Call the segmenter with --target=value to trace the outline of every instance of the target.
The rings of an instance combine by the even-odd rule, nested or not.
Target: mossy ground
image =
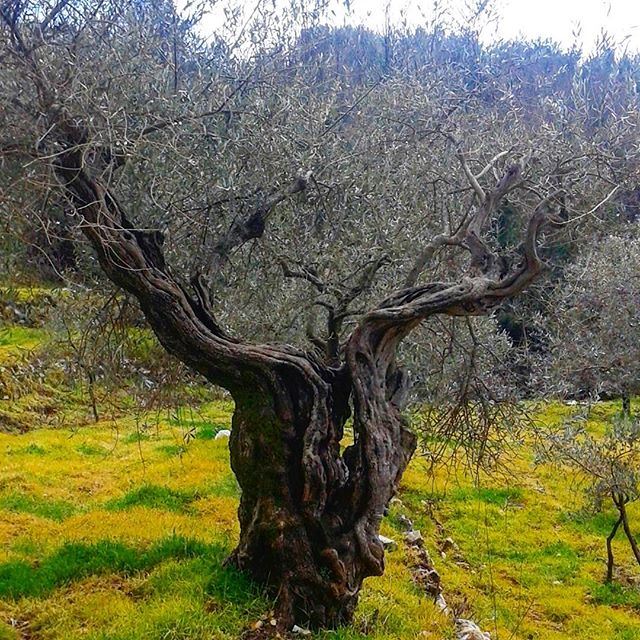
[[[34,423],[28,432],[0,432],[0,639],[118,640],[133,639],[235,639],[253,622],[268,613],[273,603],[242,576],[222,564],[238,535],[236,512],[239,493],[229,467],[227,441],[213,439],[219,428],[229,428],[232,404],[225,402],[206,403],[197,410],[123,414],[92,424],[77,408],[72,395],[65,399],[73,407],[54,422]],[[613,521],[613,513],[593,514],[585,512],[579,480],[552,466],[534,466],[532,451],[524,446],[508,473],[476,479],[441,468],[432,473],[418,457],[406,473],[399,498],[383,524],[383,533],[401,541],[400,513],[409,516],[420,530],[441,574],[447,600],[463,617],[472,617],[494,637],[506,640],[640,640],[640,573],[621,537],[615,547],[620,568],[614,586],[603,585],[605,557],[604,537]],[[366,581],[354,627],[313,636],[327,640],[453,638],[452,624],[411,581],[409,553],[402,545],[388,554],[386,575]],[[14,329],[3,331],[0,346],[6,359],[35,346],[41,335]],[[543,421],[555,421],[570,410],[553,404],[538,411]],[[594,414],[593,428],[598,430],[616,409],[604,403]],[[19,401],[3,400],[0,409],[33,418]],[[442,556],[438,550],[444,538],[451,537],[460,549]],[[47,403],[41,391],[28,396],[32,404]],[[637,507],[629,513],[637,530],[640,512]]]

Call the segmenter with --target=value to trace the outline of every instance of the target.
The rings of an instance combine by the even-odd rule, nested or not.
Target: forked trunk
[[[384,510],[415,447],[415,439],[405,428],[398,409],[385,396],[385,384],[372,393],[374,408],[367,402],[364,408],[355,391],[354,442],[341,454],[340,444],[348,414],[348,400],[351,389],[369,388],[372,379],[354,381],[344,368],[335,374],[332,384],[323,384],[313,376],[303,380],[296,376],[288,380],[289,386],[279,386],[277,394],[239,392],[235,396],[236,404],[230,441],[231,465],[242,490],[239,517],[241,529],[239,544],[228,561],[269,588],[277,598],[279,624],[288,628],[294,623],[315,628],[332,628],[352,620],[365,577],[382,574],[384,568],[383,549],[378,536]],[[377,421],[375,433],[368,433],[371,418]]]
[[[622,516],[620,516],[615,523],[611,531],[606,540],[607,554],[607,566],[606,581],[607,583],[611,582],[613,578],[614,564],[613,546],[612,545],[613,539],[614,539],[619,527],[622,522]]]

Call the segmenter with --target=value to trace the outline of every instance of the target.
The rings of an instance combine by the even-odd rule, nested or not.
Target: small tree
[[[631,396],[640,392],[640,256],[640,240],[634,227],[632,237],[606,237],[598,239],[571,264],[567,267],[563,278],[548,297],[549,314],[543,325],[549,336],[549,352],[545,359],[542,376],[546,387],[564,394],[617,396],[622,398],[623,413],[631,415]]]
[[[594,509],[600,511],[607,504],[614,507],[617,512],[617,518],[606,540],[607,556],[606,582],[613,580],[614,558],[612,543],[621,525],[636,560],[640,565],[640,548],[633,534],[626,506],[640,498],[640,419],[621,416],[613,419],[603,436],[590,434],[586,428],[587,416],[579,416],[566,422],[561,432],[550,435],[544,446],[543,453],[545,458],[567,465],[584,476],[586,484],[586,493]]]

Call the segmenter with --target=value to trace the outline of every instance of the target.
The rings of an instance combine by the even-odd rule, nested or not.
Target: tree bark
[[[346,397],[340,397],[345,382],[339,374],[335,394],[331,385],[312,377],[296,376],[275,396],[246,390],[233,394],[236,403],[230,440],[231,466],[243,492],[238,513],[241,531],[239,542],[228,562],[249,574],[257,581],[271,588],[278,599],[278,619],[282,625],[290,627],[294,622],[315,627],[333,627],[350,621],[357,602],[357,590],[350,589],[336,549],[339,526],[330,512],[335,493],[346,482],[346,469],[340,459],[340,442],[348,412]]]
[[[626,509],[626,501],[621,501],[618,506],[625,534],[629,542],[636,561],[640,564],[640,549],[631,530]]]
[[[377,536],[383,513],[415,448],[415,437],[408,431],[400,414],[405,378],[395,366],[395,347],[406,332],[366,321],[352,339],[347,364],[331,368],[312,354],[287,346],[243,344],[227,335],[217,324],[202,296],[193,296],[168,273],[162,254],[162,237],[133,228],[114,196],[82,168],[81,160],[72,153],[61,155],[56,170],[75,206],[84,217],[83,231],[94,247],[104,272],[117,284],[136,296],[150,325],[165,348],[207,379],[229,390],[236,402],[230,446],[232,467],[243,492],[239,512],[241,531],[239,544],[229,560],[277,594],[280,623],[332,627],[351,621],[364,578],[384,572],[383,548]],[[354,443],[341,455],[341,447],[352,391],[354,396]]]
[[[622,397],[622,413],[624,417],[631,417],[631,399],[630,395],[625,393]]]
[[[606,540],[607,552],[607,567],[606,582],[611,582],[613,578],[614,558],[612,546],[612,542],[617,532],[619,527],[622,522],[622,516],[620,516],[614,525],[609,535]]]
[[[354,442],[341,456],[340,444],[349,410],[348,401],[353,382],[346,368],[333,371],[334,379],[324,384],[318,378],[294,376],[274,403],[272,395],[237,393],[230,445],[232,467],[242,489],[239,517],[241,528],[240,541],[229,561],[272,589],[278,595],[278,618],[283,625],[289,626],[295,622],[315,628],[331,628],[351,622],[363,580],[384,571],[383,549],[378,536],[382,516],[415,447],[415,438],[406,428],[398,410],[367,382],[357,384],[367,399],[355,403]],[[372,419],[376,419],[375,432],[368,431]]]

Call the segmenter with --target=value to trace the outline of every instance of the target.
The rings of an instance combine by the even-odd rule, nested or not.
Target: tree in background
[[[558,283],[546,302],[553,311],[544,323],[548,339],[548,355],[542,357],[545,363],[541,375],[544,384],[553,391],[581,397],[589,396],[621,397],[624,415],[631,416],[631,397],[640,392],[640,256],[640,240],[636,232],[633,237],[604,237],[595,243],[566,268],[563,280]]]
[[[618,514],[606,541],[607,553],[607,565],[606,582],[612,581],[615,564],[612,543],[621,525],[636,560],[640,565],[640,549],[631,528],[627,511],[627,505],[640,499],[640,420],[624,415],[613,420],[603,435],[593,435],[586,430],[586,416],[578,416],[566,422],[562,429],[548,437],[542,450],[544,458],[566,465],[583,476],[586,483],[586,493],[594,510],[600,511],[607,506],[613,506]]]
[[[546,335],[548,351],[538,356],[543,365],[536,374],[546,392],[583,397],[622,397],[622,413],[608,424],[604,435],[587,431],[586,416],[578,416],[567,422],[561,430],[543,438],[544,457],[566,465],[585,477],[587,495],[594,510],[599,511],[609,505],[615,508],[617,516],[607,539],[607,581],[613,580],[614,560],[612,543],[621,525],[636,560],[640,563],[640,553],[627,512],[627,505],[640,497],[640,422],[632,414],[631,398],[640,391],[639,349],[640,329],[640,241],[636,230],[632,227],[627,237],[607,236],[599,238],[564,269],[563,279],[553,288],[546,301],[552,311],[540,328]]]
[[[352,84],[350,66],[299,37],[296,20],[313,21],[316,12],[294,4],[285,21],[264,6],[239,30],[246,43],[220,38],[205,44],[194,29],[195,20],[179,18],[171,4],[140,1],[1,2],[0,151],[4,169],[0,197],[11,227],[46,222],[52,202],[67,212],[77,238],[93,249],[83,259],[136,299],[164,349],[211,382],[228,390],[236,403],[230,445],[232,467],[241,488],[240,540],[229,561],[277,593],[280,623],[331,627],[351,621],[364,578],[383,573],[384,555],[378,532],[383,515],[417,443],[403,415],[411,384],[396,356],[401,342],[425,322],[486,315],[531,284],[544,269],[540,246],[548,231],[610,199],[633,166],[638,97],[626,84],[604,94],[600,115],[594,120],[591,97],[569,73],[570,99],[553,101],[545,91],[521,92],[503,63],[482,52],[476,39],[432,40],[438,56],[451,43],[450,57],[387,57],[382,74],[375,66]],[[500,240],[500,212],[508,202],[513,237]],[[353,444],[341,448],[348,417],[353,416]]]

